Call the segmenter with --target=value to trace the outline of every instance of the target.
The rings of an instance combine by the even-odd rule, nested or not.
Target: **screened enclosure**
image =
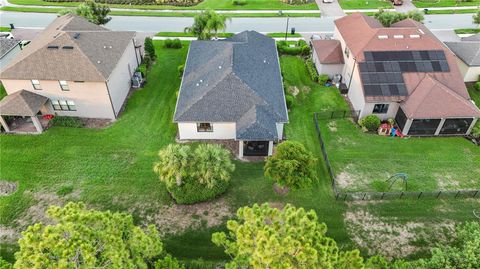
[[[400,129],[401,130],[403,131],[404,129],[404,127],[407,121],[407,118],[405,114],[401,108],[399,108],[396,115],[395,120],[395,121]]]
[[[473,120],[473,118],[460,118],[456,119],[446,119],[444,124],[440,132],[441,135],[453,135],[457,134],[461,135],[462,134],[466,134]]]
[[[414,119],[409,130],[408,134],[411,135],[434,135],[441,121],[440,119]]]

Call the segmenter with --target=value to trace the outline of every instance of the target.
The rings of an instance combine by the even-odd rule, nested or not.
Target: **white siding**
[[[360,113],[360,117],[363,117],[364,113],[365,100],[359,74],[357,67],[353,73],[353,76],[348,93],[348,97],[353,106],[355,110],[357,110],[361,111]],[[346,81],[347,87],[350,81]]]
[[[318,73],[321,74],[326,74],[328,75],[331,80],[335,74],[342,74],[344,64],[323,64],[319,62],[318,56],[314,48],[312,56],[313,63],[314,63]]]
[[[394,119],[398,110],[399,106],[399,103],[395,102],[377,102],[373,103],[365,103],[364,107],[360,116],[362,118],[368,115],[373,114],[373,109],[376,103],[377,104],[389,104],[389,107],[387,113],[383,114],[376,114],[380,119],[385,120],[389,119],[390,118]]]
[[[135,71],[138,66],[136,54],[134,46],[133,41],[131,41],[114,70],[110,76],[107,83],[110,95],[115,111],[115,115],[117,115],[121,108],[129,92],[131,85],[131,79]]]
[[[283,140],[283,132],[284,124],[282,123],[276,123],[276,125],[278,137],[279,140]]]
[[[0,59],[0,70],[7,66],[10,61],[21,51],[20,44],[18,44],[6,54]]]
[[[182,140],[210,139],[236,139],[236,123],[211,123],[213,128],[213,132],[197,132],[197,123],[193,122],[179,122],[178,124],[179,138]]]

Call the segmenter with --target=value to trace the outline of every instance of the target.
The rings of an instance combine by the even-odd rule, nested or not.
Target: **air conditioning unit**
[[[135,72],[132,78],[132,87],[135,88],[140,88],[142,86],[143,82],[143,78],[141,72]]]

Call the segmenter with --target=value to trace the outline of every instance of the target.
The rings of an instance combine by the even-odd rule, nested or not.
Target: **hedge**
[[[177,49],[182,48],[182,44],[180,40],[181,39],[175,38],[177,39],[166,39],[164,43],[164,47],[167,48],[172,48]]]
[[[284,41],[279,41],[277,44],[277,48],[280,54],[293,55],[293,56],[298,55],[308,56],[310,53],[310,48],[307,43],[303,40],[299,40],[295,45],[295,47],[290,47],[288,43]]]
[[[203,1],[199,0],[96,0],[97,3],[109,4],[138,5],[163,5],[184,6],[191,6],[196,5]],[[44,0],[42,1],[49,2],[84,2],[84,0]]]
[[[76,117],[56,116],[51,120],[51,122],[53,126],[68,127],[72,127],[79,128],[84,126],[84,124],[82,120],[80,118]]]
[[[226,191],[230,183],[225,181],[220,181],[215,185],[211,189],[206,187],[195,180],[189,180],[180,186],[176,185],[172,187],[168,188],[168,190],[174,199],[178,204],[193,204],[199,202],[208,200],[217,197]]]
[[[306,59],[306,64],[307,70],[310,76],[311,80],[315,82],[319,82],[319,76],[315,66],[311,58],[307,60]]]

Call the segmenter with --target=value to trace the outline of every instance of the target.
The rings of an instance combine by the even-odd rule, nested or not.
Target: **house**
[[[116,119],[126,99],[131,87],[131,79],[141,60],[139,52],[134,40],[135,32],[123,31],[111,31],[101,26],[93,24],[78,16],[69,14],[57,18],[11,61],[0,73],[0,79],[6,90],[7,94],[11,95],[23,90],[42,97],[46,97],[48,101],[44,110],[35,112],[41,114],[54,114],[62,116],[73,116],[87,118]],[[10,110],[8,116],[17,116],[26,117],[22,113],[26,108],[17,107],[18,111]],[[11,107],[5,103],[15,99],[5,98],[0,105]],[[0,115],[6,115],[0,110]]]
[[[22,48],[21,44],[21,40],[17,39],[0,38],[0,70],[1,70],[20,52]]]
[[[371,114],[375,114],[384,120],[394,118],[403,134],[419,136],[456,135],[465,135],[469,133],[480,116],[480,111],[471,100],[456,62],[455,55],[423,25],[411,19],[407,19],[394,24],[388,28],[382,26],[380,22],[373,18],[360,13],[356,13],[336,20],[334,38],[340,42],[344,63],[342,73],[342,80],[348,88],[348,98],[354,109],[359,111],[360,118]]]
[[[344,62],[341,43],[337,40],[320,39],[322,40],[311,40],[312,50],[312,60],[315,65],[317,70],[319,74],[327,74],[331,78],[337,74],[341,74],[344,66]]]
[[[480,71],[480,33],[472,36],[462,38],[462,40],[457,42],[445,42],[449,49],[457,56],[456,60],[461,73],[465,82],[474,82],[479,81]]]
[[[178,124],[178,139],[183,140],[230,140],[238,142],[239,157],[248,156],[264,156],[272,154],[273,143],[283,139],[283,125],[288,122],[288,116],[277,50],[273,39],[253,31],[245,31],[225,40],[217,41],[193,41],[190,45],[173,121]]]

